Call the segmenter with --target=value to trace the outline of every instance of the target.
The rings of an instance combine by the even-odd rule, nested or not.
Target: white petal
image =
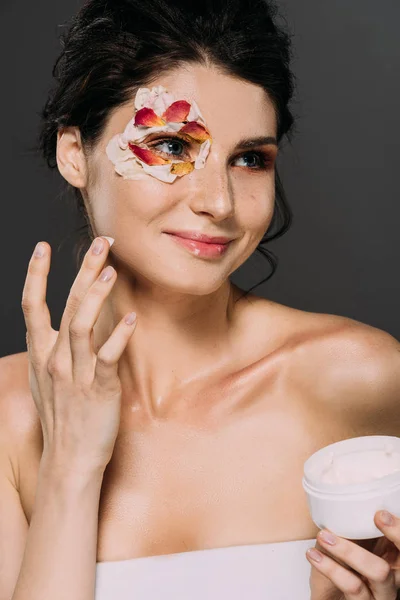
[[[150,93],[150,89],[148,88],[139,88],[136,94],[135,98],[135,102],[134,104],[136,109],[139,110],[144,107],[147,103],[148,98]]]
[[[156,178],[161,181],[168,183],[172,183],[176,179],[177,175],[170,173],[170,169],[171,165],[170,164],[162,165],[156,165],[152,166],[142,163],[143,170],[150,175]]]
[[[131,160],[120,162],[115,165],[115,171],[125,179],[136,180],[145,179],[150,176],[152,176],[161,181],[168,183],[172,183],[178,176],[170,173],[170,164],[150,166],[135,157]]]
[[[200,121],[205,122],[203,117],[197,104],[193,99],[191,102],[191,108],[188,115],[187,120],[190,121]]]
[[[143,170],[140,164],[134,159],[127,161],[118,163],[115,167],[115,171],[123,177],[123,178],[128,179],[136,180],[141,179],[146,179],[148,176]]]
[[[131,158],[132,154],[131,149],[122,150],[119,144],[119,135],[115,135],[108,143],[106,149],[106,153],[109,159],[115,164],[119,162],[123,162]]]
[[[128,141],[125,139],[124,134],[119,134],[118,139],[118,143],[119,145],[122,150],[126,150],[128,147]]]
[[[133,117],[128,123],[123,133],[123,138],[126,142],[135,140],[142,136],[143,136],[144,131],[148,128],[144,126],[135,126],[134,121],[135,123],[135,117]]]
[[[160,116],[161,116],[174,101],[174,96],[171,94],[167,92],[163,92],[163,93],[156,97],[153,104],[153,108],[154,112]]]
[[[194,168],[196,169],[200,169],[204,167],[206,158],[208,156],[211,144],[210,140],[209,139],[207,140],[201,144],[198,156],[197,156],[194,164]]]

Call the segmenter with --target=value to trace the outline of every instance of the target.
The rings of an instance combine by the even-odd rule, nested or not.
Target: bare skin
[[[227,279],[254,251],[271,221],[274,207],[274,164],[277,148],[268,146],[272,161],[268,169],[255,171],[246,165],[243,152],[232,151],[240,138],[277,135],[273,105],[260,88],[198,66],[163,75],[154,85],[163,84],[179,98],[184,94],[195,97],[213,136],[213,147],[204,169],[188,174],[170,185],[150,177],[145,181],[127,181],[117,175],[104,150],[109,139],[122,130],[132,114],[132,105],[115,110],[93,156],[85,157],[77,130],[60,131],[57,152],[59,171],[71,184],[82,190],[95,234],[112,236],[116,241],[106,261],[117,270],[117,279],[94,329],[93,344],[99,349],[123,315],[134,309],[138,315],[138,325],[118,365],[123,393],[120,427],[112,458],[105,471],[99,513],[98,562],[219,547],[314,538],[319,530],[311,520],[301,482],[304,461],[320,447],[347,437],[379,433],[397,436],[400,431],[390,379],[380,374],[393,371],[398,352],[397,342],[386,333],[342,317],[304,312],[252,295],[235,303],[240,291]],[[27,353],[4,358],[15,401],[7,412],[14,442],[10,450],[12,473],[29,524],[33,508],[39,463],[43,448],[41,428],[29,388]],[[163,233],[166,229],[194,229],[210,235],[227,235],[236,239],[226,254],[214,262],[203,260],[174,245]]]
[[[104,475],[99,514],[98,562],[227,546],[315,538],[319,530],[311,520],[301,484],[303,464],[310,454],[326,444],[359,435],[383,434],[398,435],[399,423],[389,419],[394,410],[388,406],[384,417],[376,402],[374,407],[362,403],[352,388],[344,397],[337,373],[346,371],[342,356],[353,354],[354,374],[367,354],[368,339],[388,345],[388,339],[380,331],[342,317],[307,313],[252,296],[246,319],[248,326],[242,340],[242,354],[247,348],[248,355],[241,368],[202,379],[197,385],[190,385],[174,398],[173,409],[167,413],[161,411],[150,418],[139,410],[123,414],[114,453]],[[29,389],[27,352],[7,357],[10,381],[15,381],[15,402],[13,407],[15,434],[11,453],[15,482],[28,523],[32,513],[38,471],[42,450],[42,436],[40,423]],[[324,396],[314,382],[319,381],[322,370],[330,393]],[[301,373],[305,363],[310,365],[305,377]],[[360,397],[364,390],[359,382]]]

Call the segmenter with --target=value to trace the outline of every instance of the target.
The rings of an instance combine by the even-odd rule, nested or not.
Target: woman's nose
[[[227,170],[219,165],[207,165],[207,161],[205,167],[201,170],[197,171],[196,175],[201,177],[197,191],[192,197],[191,203],[192,211],[200,213],[208,213],[215,219],[222,220],[233,216],[234,212],[234,196],[232,187]]]

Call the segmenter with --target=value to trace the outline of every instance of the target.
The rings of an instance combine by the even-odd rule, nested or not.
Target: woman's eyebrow
[[[279,146],[276,138],[272,136],[260,136],[253,138],[244,138],[237,143],[236,148],[246,148],[244,149],[255,147],[253,146],[268,145],[266,144],[272,145]]]

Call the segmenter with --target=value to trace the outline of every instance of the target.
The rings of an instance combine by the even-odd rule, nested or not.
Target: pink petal
[[[202,125],[194,121],[190,121],[183,126],[180,130],[180,132],[185,133],[191,136],[195,141],[199,142],[203,142],[210,138],[211,141],[211,137],[207,129]]]
[[[190,105],[187,101],[183,100],[179,100],[172,103],[165,112],[162,117],[165,121],[170,122],[180,123],[187,120],[187,117],[190,111]]]
[[[143,148],[134,144],[129,143],[129,147],[134,154],[143,162],[151,166],[158,165],[170,164],[172,162],[164,159],[147,148]]]
[[[161,126],[166,124],[164,120],[156,114],[152,108],[144,107],[138,111],[135,116],[135,126],[139,125],[148,127]]]

